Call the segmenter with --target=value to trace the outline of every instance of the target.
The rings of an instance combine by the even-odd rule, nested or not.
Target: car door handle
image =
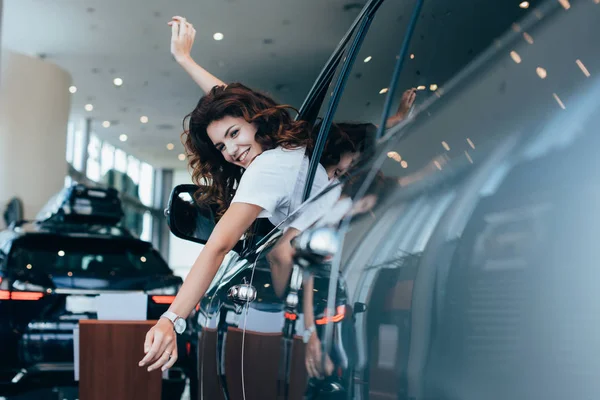
[[[243,304],[251,302],[255,300],[257,296],[257,291],[255,287],[249,284],[238,284],[240,285],[235,285],[229,288],[228,293],[228,299],[237,304]]]

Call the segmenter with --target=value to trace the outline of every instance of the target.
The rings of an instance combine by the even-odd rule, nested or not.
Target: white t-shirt
[[[265,151],[255,158],[243,174],[235,195],[231,203],[241,203],[254,204],[264,209],[257,218],[268,218],[271,223],[276,226],[282,222],[295,210],[301,205],[303,190],[307,176],[309,160],[305,153],[305,148],[289,149],[280,147]],[[319,164],[315,176],[310,196],[313,196],[327,186],[329,182],[325,169]],[[290,224],[281,227],[295,226],[293,220]],[[307,223],[302,223],[303,228]]]

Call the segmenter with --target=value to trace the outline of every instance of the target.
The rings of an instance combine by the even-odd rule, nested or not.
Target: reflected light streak
[[[537,67],[536,70],[537,75],[542,79],[545,79],[547,76],[547,72],[544,68],[540,67]]]
[[[562,5],[565,10],[568,10],[570,8],[570,4],[569,0],[558,0],[561,5]]]
[[[436,159],[434,162],[434,166],[435,165],[437,169],[442,170],[442,168],[440,164]]]
[[[466,139],[468,143],[472,149],[475,149],[475,145],[474,144],[470,138],[468,138]]]
[[[468,152],[469,151],[464,150],[466,151],[464,152],[466,157],[471,164],[473,164],[473,161],[471,157]]]
[[[445,150],[449,151],[450,150],[450,146],[446,143],[448,142],[442,141],[441,143]]]
[[[531,35],[526,32],[524,32],[523,35],[524,38],[527,43],[532,44],[534,43],[534,41]]]
[[[591,74],[589,72],[585,66],[581,61],[582,60],[577,59],[576,62],[576,63],[586,77],[590,77]],[[600,0],[595,1],[598,3],[600,3]]]
[[[555,92],[554,94],[553,92],[553,96],[559,105],[562,109],[566,109],[565,105],[564,104]]]
[[[520,56],[516,51],[512,51],[511,50],[510,55],[514,62],[518,64],[522,61]]]

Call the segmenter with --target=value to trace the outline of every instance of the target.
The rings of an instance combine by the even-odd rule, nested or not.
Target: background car
[[[181,278],[175,275],[151,244],[138,239],[118,225],[123,214],[116,191],[75,185],[61,192],[42,212],[44,219],[29,222],[19,221],[0,234],[0,345],[2,356],[0,363],[0,395],[13,394],[38,388],[75,385],[74,376],[73,330],[81,319],[97,319],[95,297],[104,293],[148,293],[147,319],[158,319],[169,306],[182,282]],[[163,398],[180,398],[188,378],[195,391],[195,342],[191,327],[179,340],[179,360],[163,380]]]
[[[330,122],[352,118],[379,124],[378,147],[364,155],[342,184],[345,188],[358,179],[358,187],[347,193],[354,205],[370,194],[376,200],[360,212],[349,213],[316,236],[317,226],[303,233],[296,250],[309,256],[313,238],[321,250],[332,249],[329,260],[296,257],[283,296],[274,293],[275,277],[268,256],[281,234],[274,230],[255,246],[243,248],[224,263],[203,300],[198,314],[201,392],[207,398],[300,398],[415,399],[594,398],[598,392],[597,375],[599,369],[594,350],[599,347],[594,311],[598,303],[595,282],[598,189],[597,135],[599,58],[594,39],[600,14],[597,1],[536,3],[523,19],[494,7],[494,17],[476,21],[488,25],[478,36],[480,50],[471,49],[468,66],[451,79],[464,66],[451,54],[460,50],[451,48],[422,53],[406,51],[428,39],[420,36],[422,21],[434,16],[424,12],[442,4],[414,2],[415,8],[401,13],[397,2],[370,1],[315,85],[299,117],[323,119],[321,133],[326,134]],[[432,69],[454,64],[457,68],[428,87],[432,95],[421,101],[408,120],[386,131],[384,123],[416,70],[401,65],[419,57],[430,57]],[[331,359],[334,371],[321,379],[308,379],[305,365],[306,347],[302,344],[304,300],[308,295],[302,277],[305,270],[314,274],[312,301],[322,353],[321,365]],[[373,68],[380,80],[366,78],[367,66],[374,60],[388,60],[387,69]],[[373,101],[374,87],[387,97]],[[192,230],[188,235],[198,241],[207,240]],[[398,38],[397,48],[384,38]],[[320,100],[330,97],[319,112]],[[387,46],[389,53],[373,53]]]

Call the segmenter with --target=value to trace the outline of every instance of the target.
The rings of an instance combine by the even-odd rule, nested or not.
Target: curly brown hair
[[[207,133],[207,128],[212,122],[220,120],[228,116],[242,118],[249,123],[255,124],[257,128],[255,139],[261,146],[264,151],[278,147],[289,149],[305,147],[310,155],[313,143],[307,123],[302,121],[295,121],[287,111],[293,107],[286,105],[278,105],[273,99],[266,95],[253,90],[239,83],[233,83],[226,86],[216,86],[200,99],[194,110],[183,119],[184,131],[181,136],[192,173],[192,181],[204,189],[195,194],[197,202],[201,205],[217,204],[217,219],[221,217],[229,207],[237,186],[241,179],[244,169],[226,161],[220,151],[215,148]]]
[[[376,126],[370,123],[358,123],[341,122],[337,123],[332,123],[329,132],[327,140],[325,144],[320,162],[325,168],[338,164],[343,154],[348,153],[364,153],[374,148],[377,130]],[[313,129],[315,137],[321,127],[321,121],[318,122]]]

